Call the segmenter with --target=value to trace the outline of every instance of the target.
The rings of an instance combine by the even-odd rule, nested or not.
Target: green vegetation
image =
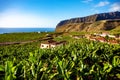
[[[43,38],[41,37],[45,37],[46,34],[51,34],[54,32],[48,32],[50,33],[46,32],[48,33],[43,32],[39,33],[35,32],[30,32],[32,33],[16,33],[4,34],[0,34],[0,42],[19,42],[24,41],[37,40]]]
[[[38,43],[34,43],[21,45],[14,45],[2,47],[0,49],[0,56],[1,60],[0,60],[2,64],[0,66],[0,79],[11,80],[56,80],[116,80],[120,79],[120,45],[112,45],[103,43],[95,42],[90,41],[85,39],[81,39],[77,40],[71,41],[65,46],[56,47],[55,49],[39,49],[37,45],[38,45]],[[4,58],[3,56],[4,54]]]
[[[66,35],[67,36],[61,35],[63,36],[59,36],[53,39],[56,41],[73,41],[73,40],[70,36]]]
[[[71,32],[68,34],[75,35],[79,35],[90,34],[90,32]]]
[[[29,52],[34,52],[34,50],[39,49],[40,43],[41,42],[35,42],[33,43],[29,43],[25,44],[15,45],[4,46],[0,46],[0,64],[3,64],[4,66],[4,62],[8,60],[13,60],[11,59],[15,58],[17,59],[16,63],[17,63],[22,60],[28,58]]]
[[[112,34],[120,34],[120,26],[117,26],[116,28],[110,31]]]

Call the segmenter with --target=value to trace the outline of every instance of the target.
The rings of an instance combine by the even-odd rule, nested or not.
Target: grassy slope
[[[120,34],[120,26],[118,26],[118,27],[110,31],[111,33],[116,34]]]

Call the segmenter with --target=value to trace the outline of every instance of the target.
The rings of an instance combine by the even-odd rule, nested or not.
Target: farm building
[[[65,45],[66,43],[66,41],[61,41],[59,42],[51,40],[47,40],[49,41],[42,42],[40,46],[41,49],[44,49],[47,48],[45,49],[54,48],[58,46]]]
[[[95,39],[97,40],[95,41],[103,42],[107,42],[107,41],[104,37],[100,37]]]

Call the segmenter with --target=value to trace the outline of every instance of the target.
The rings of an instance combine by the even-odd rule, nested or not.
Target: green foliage
[[[13,66],[13,62],[9,61],[8,60],[5,64],[5,80],[13,80],[17,77],[15,75],[17,70],[16,66]]]
[[[120,66],[120,56],[114,56],[113,58],[113,62],[112,63],[114,67]]]
[[[0,65],[0,71],[4,71],[4,66]]]
[[[19,53],[22,54],[14,58],[13,57],[15,56],[13,54],[9,53],[9,55],[6,59],[5,66],[5,79],[10,79],[15,80],[13,79],[20,80],[63,80],[103,80],[116,79],[120,79],[120,69],[119,71],[120,65],[120,56],[119,58],[120,52],[120,46],[118,45],[112,45],[104,43],[94,42],[84,39],[80,39],[80,40],[70,42],[65,46],[56,47],[55,49],[38,49],[36,48],[32,49],[33,47],[29,45],[30,46],[24,45],[24,46],[23,52]],[[28,49],[24,47],[27,47],[25,46],[29,47],[29,54],[27,54],[28,52],[24,50]],[[1,64],[0,69],[2,72],[4,68],[4,67]],[[23,59],[20,60],[16,58],[19,57],[19,56],[23,58]],[[2,51],[1,56],[4,54],[8,54]],[[11,55],[13,56],[12,58],[9,58]],[[27,56],[22,56],[21,55],[26,55]],[[8,50],[9,52],[9,49],[5,49]]]
[[[110,33],[115,34],[120,34],[120,26],[116,26],[116,28],[111,30]]]
[[[36,33],[38,32],[34,33],[36,32],[32,32],[30,33],[14,33],[4,34],[0,34],[0,42],[18,42],[25,41],[36,40],[40,39],[46,35],[44,34],[49,34],[47,33],[42,32],[44,33]]]
[[[22,60],[28,58],[29,52],[34,52],[34,50],[38,49],[40,44],[40,42],[34,42],[36,43],[31,43],[18,45],[14,45],[4,46],[0,46],[0,64],[4,64],[2,65],[6,64],[4,62],[8,60],[13,60],[15,57],[17,59],[15,63],[17,63]]]

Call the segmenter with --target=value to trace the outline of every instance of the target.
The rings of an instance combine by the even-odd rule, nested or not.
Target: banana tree
[[[69,61],[63,58],[61,61],[58,61],[57,66],[57,70],[59,74],[59,78],[63,78],[65,80],[70,80],[70,75],[72,74],[72,70],[75,65],[73,61]]]
[[[15,77],[17,69],[16,66],[14,66],[12,61],[7,61],[5,64],[5,80],[12,80],[16,79],[16,75]]]

